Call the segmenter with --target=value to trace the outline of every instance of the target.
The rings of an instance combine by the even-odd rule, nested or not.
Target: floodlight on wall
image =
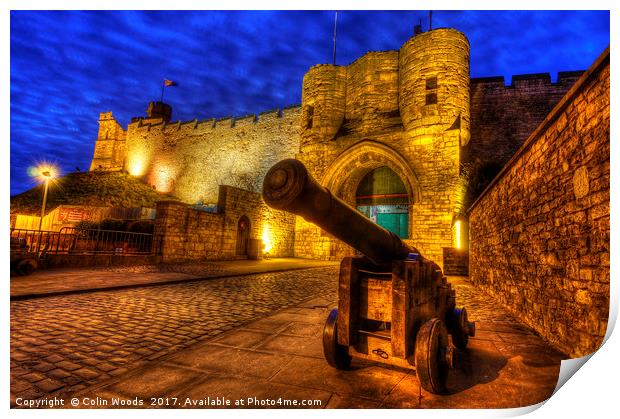
[[[269,254],[273,247],[273,239],[271,231],[269,224],[265,224],[263,227],[262,239],[263,247],[263,252],[264,256]]]
[[[453,222],[453,238],[454,238],[453,242],[455,249],[465,249],[467,246],[467,240],[465,235],[467,234],[467,220],[463,216],[459,214],[454,217]]]

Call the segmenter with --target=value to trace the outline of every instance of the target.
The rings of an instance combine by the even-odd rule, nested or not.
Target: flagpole
[[[163,103],[164,90],[165,86],[165,78],[164,81],[162,83],[161,96],[161,100],[159,101]]]
[[[335,14],[334,28],[333,45],[333,64],[336,65],[336,45],[337,27],[338,11],[336,11]]]

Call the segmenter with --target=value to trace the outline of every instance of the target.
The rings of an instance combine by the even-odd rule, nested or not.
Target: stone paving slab
[[[11,278],[11,299],[21,299],[80,292],[97,290],[116,289],[139,286],[189,281],[200,279],[215,278],[312,268],[317,267],[338,266],[340,262],[321,261],[296,258],[275,258],[271,259],[226,261],[174,264],[168,264],[91,268],[71,268],[39,270],[28,276],[22,277],[16,276]]]
[[[527,406],[548,399],[555,388],[563,355],[557,352],[497,305],[490,297],[480,294],[464,280],[455,280],[458,304],[467,306],[471,321],[476,320],[478,337],[471,338],[467,352],[459,352],[460,368],[449,373],[448,395],[432,395],[421,388],[414,371],[354,359],[351,371],[338,371],[328,366],[321,354],[321,330],[329,309],[335,306],[335,297],[330,301],[324,297],[314,299],[229,331],[214,338],[201,342],[89,389],[73,394],[79,398],[141,398],[148,405],[151,397],[161,397],[168,402],[175,401],[174,407],[303,407],[277,404],[277,400],[313,401],[313,408],[503,408]],[[200,402],[220,398],[231,401],[231,406],[195,406]],[[247,405],[247,400],[276,400],[275,404],[265,406]],[[234,406],[235,400],[244,400],[244,406]]]

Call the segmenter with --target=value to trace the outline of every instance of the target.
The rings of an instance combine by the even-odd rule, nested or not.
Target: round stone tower
[[[460,129],[461,146],[469,142],[470,132],[469,123],[470,119],[469,60],[469,42],[463,33],[453,29],[436,29],[431,31],[416,35],[407,41],[400,50],[399,59],[399,106],[401,118],[406,131],[412,137],[441,135],[446,130]]]
[[[346,67],[331,65],[318,65],[311,68],[305,75],[303,80],[302,101],[301,134],[303,141],[319,141],[332,139],[338,131],[344,119],[346,103]]]

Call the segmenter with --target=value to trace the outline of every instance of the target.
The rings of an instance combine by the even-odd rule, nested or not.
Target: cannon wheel
[[[452,336],[452,341],[456,347],[463,350],[467,348],[469,334],[468,332],[469,324],[466,308],[454,308],[450,324],[450,333]]]
[[[19,276],[26,276],[31,274],[37,267],[37,262],[33,259],[28,258],[20,260],[16,265],[15,269]]]
[[[444,324],[439,318],[432,318],[422,325],[417,334],[415,349],[415,357],[416,373],[421,385],[425,390],[435,394],[445,393],[447,376],[449,366],[446,360],[446,352],[448,345],[448,334]]]
[[[330,313],[325,323],[323,335],[323,349],[325,358],[330,366],[340,370],[344,370],[349,369],[351,362],[351,357],[348,353],[348,348],[339,344],[338,345],[337,330],[337,324],[338,310],[334,308]]]

